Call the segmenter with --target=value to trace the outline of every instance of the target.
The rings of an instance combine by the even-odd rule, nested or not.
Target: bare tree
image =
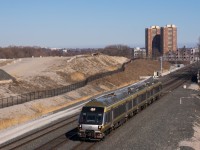
[[[133,49],[132,49],[129,47],[125,45],[117,44],[119,45],[111,45],[107,46],[103,49],[100,50],[101,53],[112,56],[123,56],[128,58],[132,58],[134,57],[134,53]]]

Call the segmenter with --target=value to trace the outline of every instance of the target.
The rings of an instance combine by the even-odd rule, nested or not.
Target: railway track
[[[60,120],[48,126],[33,132],[33,133],[28,134],[24,136],[17,140],[15,138],[15,140],[8,143],[6,143],[0,146],[0,150],[3,150],[8,149],[6,150],[13,149],[23,149],[23,147],[27,147],[28,149],[28,145],[32,143],[34,141],[38,139],[43,137],[48,136],[48,134],[52,133],[56,131],[73,123],[77,122],[78,116],[78,114],[75,114],[75,115],[65,118],[63,118]]]
[[[72,150],[85,150],[83,149],[88,150],[89,150],[93,148],[93,146],[98,142],[81,142],[81,143],[72,148]]]
[[[18,140],[12,141],[3,145],[0,145],[0,150],[7,149],[35,149],[39,150],[56,149],[68,143],[74,143],[70,149],[76,150],[81,149],[91,149],[95,146],[96,142],[83,141],[79,141],[78,139],[77,132],[77,128],[71,128],[71,130],[65,134],[61,134],[48,141],[44,143],[37,143],[40,145],[35,145],[35,147],[28,147],[34,142],[39,140],[37,139],[42,139],[41,142],[46,137],[51,134],[58,131],[60,129],[77,123],[78,115],[79,114],[76,114],[72,116],[58,121],[57,122],[52,124],[47,127],[43,128],[25,136],[24,136]],[[176,75],[178,76],[175,76],[171,75],[166,78],[163,83],[163,96],[167,94],[183,84],[190,78],[191,78],[191,74],[187,74],[183,76]],[[112,134],[112,133],[108,135],[109,136],[113,135]]]
[[[191,75],[185,75],[187,76],[182,76],[182,78],[181,79],[175,78],[166,79],[166,82],[162,84],[165,86],[163,88],[163,92],[162,97],[171,92],[175,89],[182,85],[186,82],[191,78]],[[75,132],[72,136],[65,139],[60,140],[56,145],[52,146],[51,142],[52,143],[56,141],[53,140],[51,141],[40,148],[41,150],[44,149],[56,149],[60,147],[62,147],[62,145],[70,144],[70,140],[73,141],[78,141],[78,139],[77,135]],[[70,149],[75,150],[77,150],[82,149],[80,150],[87,149],[92,149],[97,143],[98,142],[88,141],[81,141],[77,142],[75,146],[70,147]],[[106,136],[112,136],[112,133],[115,133],[113,132]],[[67,133],[69,134],[71,131]]]
[[[65,144],[68,143],[70,143],[72,141],[78,141],[78,138],[77,133],[78,129],[76,128],[75,128],[71,130],[65,134],[63,134],[60,136],[59,136],[56,138],[48,142],[43,145],[42,145],[35,150],[41,150],[56,149],[58,147],[60,147]]]

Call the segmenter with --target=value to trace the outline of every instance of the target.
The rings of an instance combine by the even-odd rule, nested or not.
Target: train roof
[[[121,88],[115,91],[111,92],[105,94],[100,96],[93,99],[85,105],[88,106],[101,106],[99,107],[109,106],[119,101],[124,99],[124,98],[128,97],[129,93],[132,94],[133,94],[143,89],[147,86],[151,85],[157,82],[158,82],[158,81],[154,79],[152,77],[147,79],[146,79],[131,85],[127,86],[123,88]]]

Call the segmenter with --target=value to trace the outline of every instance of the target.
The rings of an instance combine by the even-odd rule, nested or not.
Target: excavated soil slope
[[[14,60],[10,63],[6,65],[5,61],[0,64],[0,68],[12,76],[16,79],[13,83],[6,84],[0,84],[0,97],[4,97],[13,96],[18,94],[25,93],[42,90],[51,89],[61,87],[67,85],[83,80],[89,76],[99,73],[110,71],[121,67],[124,62],[128,61],[128,59],[123,57],[118,57],[103,55],[92,56],[90,55],[81,55],[73,57],[56,57],[26,58]]]

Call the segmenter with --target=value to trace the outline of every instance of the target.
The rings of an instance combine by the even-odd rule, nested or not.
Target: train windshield
[[[103,116],[104,108],[98,107],[83,107],[83,108],[80,115],[79,122],[81,124],[92,124],[101,125],[103,120]]]

